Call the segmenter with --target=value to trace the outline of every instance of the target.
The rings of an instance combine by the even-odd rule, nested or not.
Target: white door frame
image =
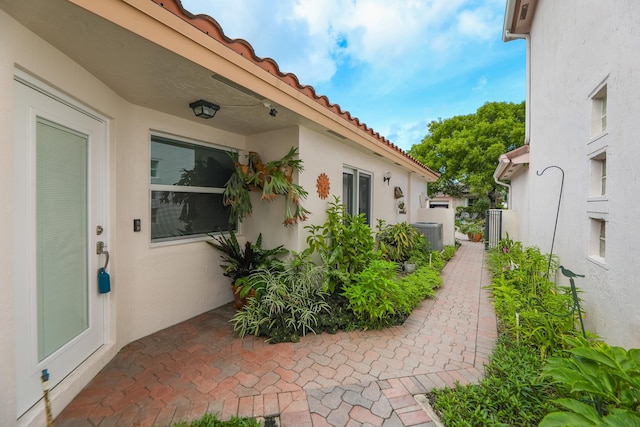
[[[97,269],[104,264],[104,256],[96,254],[96,244],[99,239],[108,246],[109,227],[108,220],[108,128],[106,119],[61,93],[49,87],[23,72],[16,71],[14,85],[14,193],[15,312],[16,344],[16,411],[18,418],[42,398],[40,375],[42,369],[49,369],[51,388],[57,385],[95,351],[108,341],[109,294],[97,295]],[[40,362],[37,356],[37,311],[35,252],[36,248],[35,223],[36,208],[35,197],[35,121],[36,115],[89,135],[89,152],[88,175],[89,180],[88,231],[89,328]],[[96,236],[96,225],[101,225],[105,231],[101,236]]]

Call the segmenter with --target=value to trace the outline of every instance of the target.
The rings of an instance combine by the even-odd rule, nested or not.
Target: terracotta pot
[[[237,286],[233,285],[231,285],[232,290],[234,298],[234,302],[233,305],[234,309],[238,310],[242,308],[244,304],[243,298],[240,297],[240,290]]]
[[[232,285],[232,290],[234,297],[234,301],[233,305],[234,309],[238,310],[242,310],[247,301],[247,298],[252,298],[256,296],[256,292],[255,289],[251,289],[246,297],[241,297],[240,293],[241,289],[238,286]]]
[[[480,242],[482,239],[482,233],[471,233],[467,235],[470,241],[476,242]]]

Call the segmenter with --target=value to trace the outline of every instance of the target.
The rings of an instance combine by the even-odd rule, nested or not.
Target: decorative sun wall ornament
[[[329,178],[328,177],[325,173],[322,173],[318,176],[317,181],[317,190],[318,194],[321,199],[326,199],[329,194],[330,186]]]

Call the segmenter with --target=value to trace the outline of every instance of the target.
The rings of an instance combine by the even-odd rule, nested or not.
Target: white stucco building
[[[279,158],[296,146],[305,168],[295,179],[310,193],[303,205],[312,213],[308,223],[322,224],[327,203],[316,191],[317,178],[324,174],[330,179],[330,194],[348,198],[355,212],[366,212],[372,225],[380,217],[389,223],[419,221],[420,197],[437,175],[310,87],[301,85],[293,74],[282,74],[274,61],[256,57],[247,41],[227,39],[214,19],[190,15],[174,0],[0,0],[0,177],[6,192],[0,211],[0,221],[5,224],[0,253],[0,426],[44,425],[40,371],[50,370],[54,417],[125,344],[231,301],[228,279],[221,274],[219,255],[202,240],[224,220],[219,208],[228,151],[257,151],[265,161]],[[240,238],[254,240],[261,231],[266,248],[282,244],[295,251],[305,246],[305,222],[284,228],[282,202],[261,205],[256,194],[253,215],[239,227]],[[181,209],[161,204],[159,197],[170,191],[196,195],[208,203],[194,204],[200,216],[191,211],[188,225],[180,219]],[[192,169],[199,159],[213,164],[211,180],[187,188],[175,186],[181,171]],[[97,253],[100,244],[110,253],[111,293],[97,293],[97,271],[106,264],[106,255]],[[214,119],[196,118],[188,105],[200,98],[221,106]],[[403,190],[406,213],[399,214],[394,197],[395,186]]]
[[[629,348],[640,347],[640,285],[639,280],[640,230],[638,197],[640,148],[638,141],[640,133],[640,54],[640,2],[633,0],[569,0],[565,1],[507,0],[503,40],[526,39],[528,79],[526,149],[504,155],[495,175],[498,180],[511,180],[510,206],[518,215],[517,235],[525,245],[538,247],[547,254],[551,249],[555,229],[556,233],[553,251],[565,267],[587,277],[576,279],[576,285],[582,290],[587,328],[597,333],[610,344]],[[567,286],[567,279],[558,274],[556,280]],[[564,184],[559,209],[558,204],[563,176]]]

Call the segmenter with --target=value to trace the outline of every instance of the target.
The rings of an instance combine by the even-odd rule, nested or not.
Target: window
[[[347,212],[352,215],[364,214],[366,223],[370,225],[371,217],[371,208],[372,178],[371,174],[355,169],[345,167],[343,171],[343,203],[345,204]]]
[[[593,156],[590,160],[591,164],[591,181],[590,196],[595,197],[606,196],[607,170],[607,162],[606,151]]]
[[[591,218],[590,221],[591,234],[590,243],[590,253],[591,257],[596,259],[601,262],[604,261],[606,253],[606,220],[599,218]]]
[[[151,242],[166,241],[198,236],[217,231],[226,231],[236,226],[229,224],[230,208],[223,205],[224,186],[234,170],[234,162],[225,150],[157,135],[152,135],[151,140],[151,165],[150,170],[151,186]]]
[[[591,126],[591,136],[594,137],[604,133],[607,129],[607,88],[604,84],[591,99],[592,103]]]

